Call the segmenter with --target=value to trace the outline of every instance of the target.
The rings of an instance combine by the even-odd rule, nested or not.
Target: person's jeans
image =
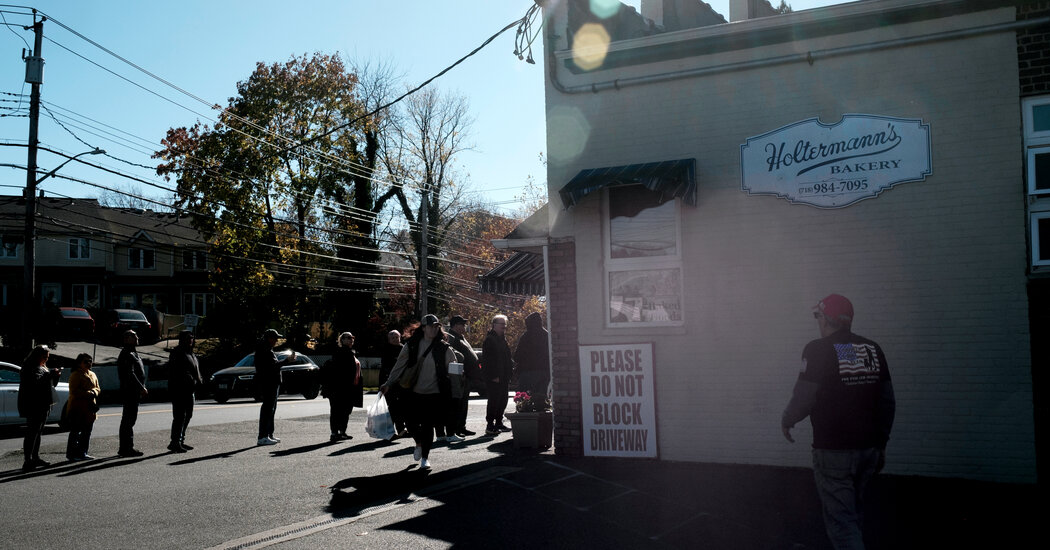
[[[47,418],[50,413],[50,406],[49,408],[26,417],[26,432],[24,437],[23,446],[24,458],[26,463],[39,459],[39,450],[41,441],[41,437]]]
[[[864,549],[862,499],[864,490],[868,482],[874,474],[879,456],[878,449],[848,450],[835,450],[813,449],[812,453],[816,486],[821,499],[825,526],[829,538],[836,549]]]
[[[67,441],[67,448],[66,452],[67,458],[82,457],[88,453],[89,442],[93,426],[93,421],[71,418],[68,420],[70,429]]]
[[[185,438],[185,433],[192,417],[195,403],[194,395],[192,390],[188,391],[183,390],[172,394],[172,406],[173,418],[171,430],[171,442],[176,443],[183,443]]]
[[[421,458],[428,458],[434,441],[435,427],[443,424],[445,420],[447,411],[447,397],[440,394],[420,394],[412,392],[405,392],[404,396],[407,401],[409,412],[406,419],[406,425],[416,444],[421,447]]]
[[[274,420],[280,387],[279,384],[268,387],[259,388],[261,398],[261,402],[259,422],[259,439],[273,436],[274,430]]]
[[[137,420],[139,401],[137,398],[133,400],[125,397],[119,431],[119,451],[133,450],[134,446],[134,441],[133,428]]]
[[[332,434],[345,434],[347,429],[349,419],[353,407],[351,398],[347,395],[328,395],[330,406],[330,426]]]

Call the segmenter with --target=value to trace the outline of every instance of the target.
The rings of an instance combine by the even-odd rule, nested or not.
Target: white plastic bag
[[[384,394],[380,394],[376,401],[367,409],[366,433],[373,438],[389,440],[395,436],[395,429]]]

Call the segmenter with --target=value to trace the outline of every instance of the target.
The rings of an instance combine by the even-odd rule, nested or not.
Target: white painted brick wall
[[[552,148],[548,175],[554,205],[561,206],[556,191],[581,168],[696,157],[700,205],[681,209],[686,323],[682,329],[605,329],[600,200],[595,196],[567,212],[558,212],[554,235],[576,235],[580,342],[584,344],[652,339],[657,356],[656,385],[660,453],[663,459],[804,466],[810,462],[808,421],[797,428],[798,443],[791,445],[780,436],[779,417],[790,396],[804,343],[818,336],[809,307],[831,291],[850,296],[856,307],[855,331],[881,343],[887,355],[898,398],[898,416],[889,447],[889,472],[1011,481],[1034,481],[1035,465],[1025,266],[1026,254],[1015,39],[1007,33],[778,67],[572,96],[548,90],[548,109],[567,106],[583,113],[591,129],[580,157],[564,157]],[[830,123],[849,112],[920,118],[931,126],[934,174],[924,182],[907,183],[844,209],[822,210],[767,196],[749,196],[740,189],[739,145],[749,137],[816,115]],[[564,128],[549,120],[552,145]],[[617,78],[616,71],[604,71],[595,78]],[[894,28],[869,36],[893,37]]]

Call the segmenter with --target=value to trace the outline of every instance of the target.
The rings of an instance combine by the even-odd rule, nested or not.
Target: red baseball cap
[[[854,310],[851,302],[844,296],[837,294],[831,294],[818,302],[814,309],[815,312],[819,312],[836,323],[851,324],[854,314]]]

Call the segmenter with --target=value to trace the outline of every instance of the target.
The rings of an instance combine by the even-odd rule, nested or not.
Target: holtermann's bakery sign
[[[741,147],[742,188],[750,194],[771,194],[785,198],[794,203],[803,203],[822,208],[840,208],[877,195],[884,190],[901,183],[923,180],[932,173],[929,125],[918,119],[908,119],[866,114],[846,114],[838,123],[827,125],[814,118],[800,121],[748,139]]]

